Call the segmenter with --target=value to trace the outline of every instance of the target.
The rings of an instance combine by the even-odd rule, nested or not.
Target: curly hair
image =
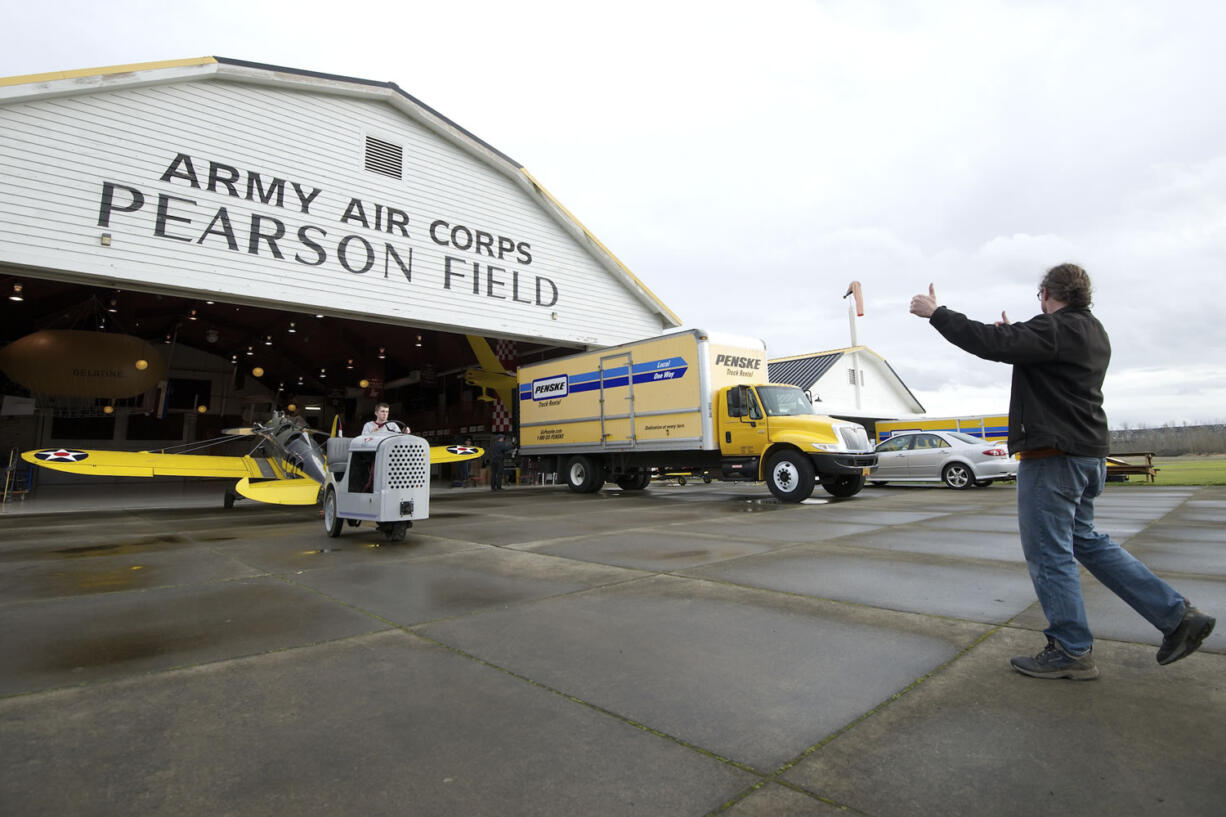
[[[1072,263],[1064,263],[1048,270],[1041,282],[1040,287],[1047,289],[1050,297],[1074,307],[1089,307],[1092,301],[1092,287],[1090,278],[1084,269]]]

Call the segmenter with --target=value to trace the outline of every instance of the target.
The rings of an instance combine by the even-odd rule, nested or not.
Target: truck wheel
[[[974,486],[975,478],[973,473],[969,467],[962,463],[951,463],[942,470],[942,479],[948,487],[959,489],[967,489]]]
[[[647,487],[650,482],[650,473],[636,471],[617,478],[616,483],[619,487],[626,491],[637,490],[641,490]]]
[[[330,537],[335,538],[339,536],[341,532],[343,521],[338,515],[336,491],[333,487],[328,487],[325,494],[323,506],[323,518],[325,530]]]
[[[785,450],[771,457],[768,463],[766,474],[766,481],[771,492],[779,501],[797,503],[811,496],[815,485],[815,471],[812,462],[803,454],[794,450]]]
[[[601,467],[599,463],[584,455],[575,455],[569,460],[566,467],[566,475],[568,486],[572,492],[583,493],[593,493],[599,490],[604,481]]]
[[[861,475],[845,476],[829,480],[823,480],[821,484],[826,491],[834,497],[845,498],[858,494],[863,488],[865,484],[865,478]]]
[[[386,541],[394,543],[404,542],[406,538],[408,528],[411,526],[411,522],[396,522],[389,525],[385,530]]]

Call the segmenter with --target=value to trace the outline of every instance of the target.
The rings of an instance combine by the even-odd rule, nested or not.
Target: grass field
[[[1226,485],[1226,453],[1212,455],[1187,455],[1176,457],[1154,457],[1153,464],[1158,470],[1156,482],[1151,484],[1170,486],[1179,485],[1199,486],[1216,485]],[[1126,484],[1133,486],[1143,486],[1147,484],[1144,477],[1131,476]]]

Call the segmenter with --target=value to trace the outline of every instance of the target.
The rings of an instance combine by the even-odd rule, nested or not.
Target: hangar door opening
[[[328,431],[335,421],[348,437],[358,433],[378,401],[391,404],[391,416],[437,444],[472,438],[478,443],[514,426],[514,400],[504,400],[498,385],[519,365],[572,351],[531,341],[470,336],[458,325],[453,332],[356,320],[313,312],[294,312],[193,296],[100,288],[26,276],[10,276],[0,284],[7,296],[0,304],[5,429],[2,443],[8,452],[55,445],[151,451],[219,437],[224,429],[266,421],[274,410],[296,414],[313,428]]]

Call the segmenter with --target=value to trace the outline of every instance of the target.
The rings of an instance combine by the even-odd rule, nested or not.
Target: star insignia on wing
[[[475,454],[477,451],[476,447],[460,445],[456,445],[452,446],[448,446],[446,450],[450,453],[457,455],[468,455]]]
[[[36,453],[35,457],[40,460],[58,462],[78,462],[85,459],[89,456],[87,452],[76,450],[70,450],[62,448],[58,449],[41,451]]]

